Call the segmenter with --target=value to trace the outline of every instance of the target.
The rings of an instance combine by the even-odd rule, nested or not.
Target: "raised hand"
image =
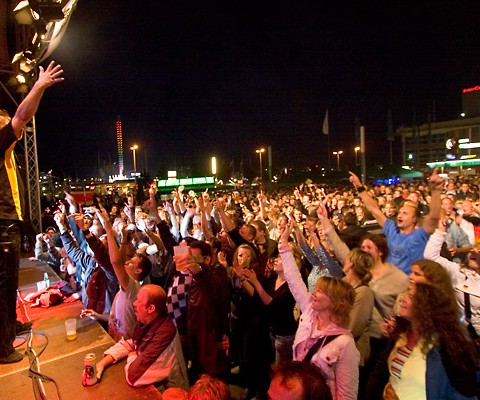
[[[226,255],[224,251],[219,251],[217,256],[219,263],[225,267],[228,267],[228,263],[226,259]]]
[[[293,228],[293,219],[290,219],[287,225],[280,238],[280,244],[281,246],[288,245],[288,240],[292,232]]]
[[[322,220],[323,219],[328,219],[328,213],[326,208],[324,204],[322,202],[319,205],[318,209],[317,207],[317,214],[318,218]]]
[[[225,208],[225,201],[224,197],[219,196],[218,198],[216,195],[216,201],[218,209],[220,209],[224,210]]]
[[[357,175],[350,171],[349,170],[350,177],[349,179],[352,184],[357,188],[361,187],[362,186],[362,182],[360,180]]]
[[[444,184],[444,179],[439,176],[438,172],[438,168],[435,168],[431,175],[429,179],[429,185],[431,190],[443,190]]]
[[[195,197],[195,202],[196,206],[199,210],[203,211],[205,210],[205,206],[204,202],[203,197]]]
[[[36,85],[42,88],[46,88],[51,86],[56,83],[64,81],[64,79],[62,76],[64,72],[60,64],[56,64],[55,61],[51,61],[45,70],[42,66],[39,66],[39,75],[38,79],[35,84]]]
[[[248,281],[254,285],[258,280],[255,271],[245,268],[243,271],[243,275]]]
[[[169,201],[165,202],[164,207],[165,211],[170,214],[173,213],[173,210],[171,205]]]
[[[111,228],[111,225],[109,215],[106,209],[102,208],[100,212],[99,211],[97,215],[99,216],[100,221],[105,229],[110,228]]]
[[[65,218],[65,214],[60,211],[56,211],[54,214],[54,220],[61,231],[62,228],[65,229],[64,218]]]
[[[73,216],[75,220],[75,222],[79,228],[81,230],[85,230],[85,226],[84,219],[83,215],[78,213],[75,213],[70,215]]]

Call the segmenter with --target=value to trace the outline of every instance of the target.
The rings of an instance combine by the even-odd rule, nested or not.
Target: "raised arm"
[[[72,195],[66,191],[64,191],[65,197],[65,199],[69,205],[69,214],[74,214],[78,212],[79,212],[77,203]]]
[[[179,186],[178,191],[175,192],[175,196],[177,200],[179,208],[180,208],[180,213],[182,213],[183,214],[186,210],[183,192],[184,188],[183,186]]]
[[[265,221],[267,218],[267,213],[265,207],[266,197],[263,191],[264,190],[260,190],[259,195],[258,193],[257,197],[259,201],[259,216],[262,221]]]
[[[292,219],[291,221],[293,230],[295,235],[295,237],[299,246],[308,246],[306,239],[299,225]]]
[[[174,206],[170,202],[166,201],[164,207],[164,208],[169,215],[171,227],[170,228],[171,236],[172,234],[175,239],[175,240],[179,240],[180,234],[180,229],[179,225],[174,208]],[[165,244],[165,240],[163,237],[164,242]]]
[[[200,198],[195,198],[196,205],[200,212],[201,220],[201,228],[202,232],[206,239],[210,239],[214,238],[214,236],[211,230],[210,230],[207,218],[208,212],[203,197],[198,197]]]
[[[108,214],[106,210],[102,209],[103,216],[105,225],[104,227],[107,234],[107,238],[108,248],[110,260],[115,272],[115,274],[121,287],[126,290],[130,281],[130,278],[124,267],[124,263],[114,234],[112,226],[110,222]],[[122,245],[124,245],[123,242],[122,240]]]
[[[441,252],[442,246],[445,241],[446,237],[446,226],[440,222],[437,229],[430,237],[426,245],[424,252],[424,258],[436,262],[442,266],[446,270],[450,277],[454,286],[457,284],[457,275],[460,269],[460,265],[441,256]]]
[[[382,212],[374,198],[372,198],[363,185],[359,178],[353,172],[349,172],[350,176],[350,182],[354,185],[357,190],[359,197],[361,198],[367,209],[372,215],[380,226],[383,227],[387,218]]]
[[[438,168],[435,168],[429,180],[429,185],[431,190],[431,194],[430,211],[424,219],[422,226],[425,231],[430,234],[434,233],[438,225],[440,219],[441,211],[441,195],[444,185],[444,179],[438,175]]]
[[[325,205],[321,204],[317,210],[317,215],[321,222],[323,231],[327,239],[329,246],[333,251],[338,260],[343,264],[344,263],[349,252],[350,251],[347,245],[341,240],[328,218],[328,214]]]
[[[143,204],[144,208],[147,210],[149,215],[155,217],[155,219],[156,223],[159,223],[161,219],[157,210],[157,202],[155,197],[156,191],[156,189],[155,184],[151,184],[150,183],[148,193],[149,191],[149,199],[146,200]]]
[[[56,83],[63,81],[63,70],[60,64],[56,65],[52,60],[45,70],[41,65],[39,68],[39,75],[37,80],[30,91],[18,107],[15,114],[12,119],[12,127],[14,132],[17,137],[20,137],[22,129],[34,116],[37,110],[45,89]]]
[[[284,275],[290,290],[301,310],[303,313],[305,311],[310,303],[310,296],[295,261],[292,250],[288,243],[288,239],[292,231],[292,224],[290,221],[285,230],[281,236],[279,249],[284,269]]]
[[[225,199],[222,197],[217,197],[216,201],[217,205],[217,209],[219,213],[220,219],[223,229],[227,232],[229,232],[235,229],[235,226],[233,222],[228,216],[225,211]]]

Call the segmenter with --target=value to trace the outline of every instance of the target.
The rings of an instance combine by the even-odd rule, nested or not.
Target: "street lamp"
[[[217,166],[216,157],[212,157],[211,160],[211,170],[213,177],[214,175],[214,178],[217,173]]]
[[[139,147],[136,144],[129,148],[133,151],[133,164],[134,170],[135,188],[137,185],[137,176],[136,159],[136,151]]]
[[[360,149],[359,145],[358,147],[357,145],[354,149],[355,153],[355,165],[358,165],[358,152]]]
[[[260,154],[259,155],[260,176],[260,182],[264,183],[263,182],[262,164],[262,155],[265,151],[264,147],[259,149],[258,150],[257,148],[256,153]]]
[[[337,151],[334,151],[333,154],[334,155],[337,157],[337,171],[340,171],[340,155],[343,154],[343,151],[341,150]]]

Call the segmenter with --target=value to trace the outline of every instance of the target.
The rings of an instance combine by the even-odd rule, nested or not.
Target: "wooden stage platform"
[[[142,388],[132,388],[127,385],[124,374],[125,361],[107,368],[100,383],[90,387],[84,387],[81,382],[84,356],[89,353],[96,353],[97,360],[103,357],[103,352],[115,343],[97,321],[89,319],[79,319],[80,312],[83,307],[80,301],[71,303],[58,305],[48,308],[31,308],[27,303],[26,310],[33,323],[33,348],[37,353],[46,345],[44,352],[39,356],[40,372],[54,379],[58,385],[62,400],[107,399],[112,400],[161,399],[161,395],[153,386]],[[35,399],[33,388],[32,379],[29,375],[29,361],[26,356],[21,362],[7,365],[0,365],[0,399],[19,400]],[[44,271],[49,274],[51,286],[60,280],[51,268],[43,263],[26,259],[21,259],[19,279],[19,287],[23,297],[37,290],[36,282],[43,280]],[[71,341],[67,341],[64,322],[68,318],[77,318],[77,338]],[[59,399],[54,384],[47,381],[43,385],[48,399]],[[17,350],[23,353],[27,347],[24,338],[18,337],[15,343]],[[23,308],[20,304],[17,308],[17,317],[25,323],[26,317]]]

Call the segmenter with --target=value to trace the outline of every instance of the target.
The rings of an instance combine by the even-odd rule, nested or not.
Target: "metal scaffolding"
[[[30,221],[35,232],[42,232],[41,204],[40,199],[39,171],[38,164],[36,134],[35,120],[34,117],[26,126],[24,130],[24,144],[26,175],[26,189],[28,199],[28,203],[27,207]]]
[[[35,61],[40,62],[50,55],[58,45],[62,38],[78,0],[61,0],[63,19],[53,19],[44,22],[46,31],[45,35],[37,35],[34,25],[24,25],[14,22],[15,42],[8,45],[8,14],[19,1],[7,1],[0,1],[0,83],[4,93],[17,106],[32,87],[35,79],[28,81],[19,92],[13,92],[4,84],[17,72],[10,62],[10,55],[9,46],[16,53],[32,47],[32,42],[36,38],[35,47],[38,51]],[[35,233],[42,232],[42,226],[38,161],[36,135],[36,126],[34,118],[25,125],[23,145],[24,149],[24,160],[20,164],[20,169],[26,172],[21,175],[24,181],[25,191],[25,201],[24,220],[30,223]],[[19,89],[17,85],[13,90]]]

